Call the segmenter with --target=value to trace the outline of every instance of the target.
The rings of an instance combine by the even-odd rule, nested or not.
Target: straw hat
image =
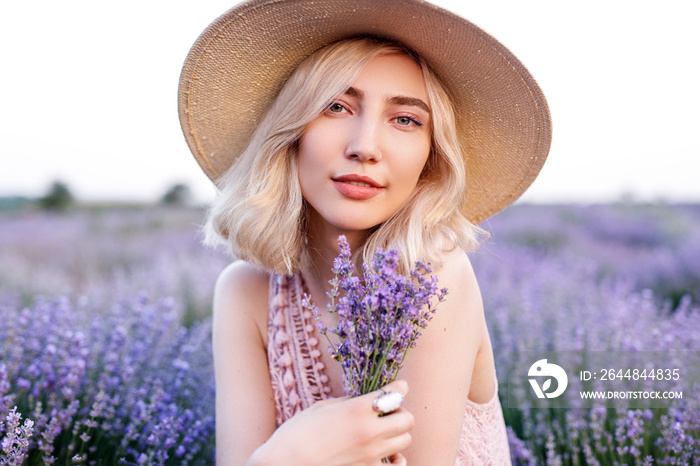
[[[466,216],[476,224],[497,213],[515,201],[535,179],[545,161],[551,141],[551,120],[544,95],[530,74],[513,54],[488,34],[459,16],[421,0],[250,0],[235,6],[209,25],[193,45],[182,70],[179,89],[179,114],[186,140],[197,161],[208,177],[216,182],[245,148],[254,129],[292,71],[303,59],[319,48],[341,39],[361,35],[372,35],[402,43],[423,57],[448,89],[458,112],[458,132],[466,156],[468,196]]]

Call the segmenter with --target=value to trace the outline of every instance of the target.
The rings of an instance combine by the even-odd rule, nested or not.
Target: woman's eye
[[[329,110],[334,113],[340,113],[345,109],[343,105],[339,103],[333,103],[329,105]]]
[[[395,119],[398,124],[402,126],[408,126],[412,124],[414,124],[417,126],[422,126],[424,125],[417,120],[417,119],[407,116],[400,116]]]

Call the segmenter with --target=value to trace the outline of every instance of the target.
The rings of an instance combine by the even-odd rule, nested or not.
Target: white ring
[[[380,414],[388,414],[394,411],[400,407],[403,400],[403,396],[401,392],[388,391],[390,392],[379,389],[382,393],[373,400],[373,409]]]

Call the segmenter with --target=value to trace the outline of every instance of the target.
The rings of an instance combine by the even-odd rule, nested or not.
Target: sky
[[[54,179],[64,181],[80,200],[157,200],[173,183],[187,183],[199,201],[212,199],[215,190],[192,158],[181,132],[177,112],[177,87],[181,66],[194,40],[209,23],[237,2],[230,0],[124,0],[117,2],[78,0],[37,0],[0,3],[0,87],[3,91],[0,115],[0,195],[40,196]],[[700,1],[593,0],[569,3],[559,0],[442,0],[433,2],[467,18],[498,39],[522,61],[536,79],[548,99],[553,121],[553,139],[549,157],[540,175],[521,200],[529,202],[608,202],[622,199],[700,202],[700,39]]]

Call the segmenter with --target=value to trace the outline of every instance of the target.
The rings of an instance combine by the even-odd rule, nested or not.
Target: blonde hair
[[[298,142],[307,124],[320,115],[330,102],[346,91],[367,63],[378,55],[399,53],[411,56],[421,66],[430,102],[432,125],[431,152],[414,191],[408,200],[390,219],[373,228],[358,257],[367,262],[378,247],[387,248],[398,245],[402,257],[401,270],[405,273],[418,258],[439,267],[442,253],[457,247],[466,250],[475,249],[485,233],[466,219],[462,213],[466,187],[465,165],[456,130],[454,111],[446,91],[425,62],[403,46],[374,38],[363,37],[340,41],[325,47],[306,58],[294,71],[256,129],[246,149],[219,181],[220,190],[210,209],[205,229],[205,244],[227,244],[234,256],[266,269],[281,273],[297,273],[306,257],[306,225],[307,207],[299,186],[297,160]]]

